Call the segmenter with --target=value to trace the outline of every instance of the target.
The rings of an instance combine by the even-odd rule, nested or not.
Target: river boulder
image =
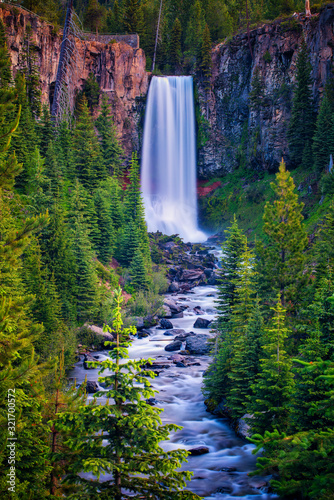
[[[173,342],[172,343],[165,346],[165,351],[171,352],[169,351],[175,351],[180,350],[182,346],[182,342],[178,340]]]
[[[173,324],[167,319],[163,318],[160,320],[160,324],[159,328],[161,329],[165,329],[165,330],[169,329],[173,329]]]
[[[199,329],[209,328],[209,326],[211,323],[212,322],[208,320],[203,318],[197,318],[193,326],[195,328],[201,328]]]
[[[209,453],[209,448],[205,446],[198,446],[198,447],[188,450],[191,456],[197,456]]]
[[[185,348],[190,354],[197,355],[202,355],[209,354],[210,350],[210,346],[208,342],[210,338],[208,335],[200,334],[197,335],[186,337],[186,348]]]
[[[86,384],[86,391],[88,393],[95,393],[99,390],[98,385],[96,381],[87,381]],[[81,384],[84,385],[85,385],[85,384]]]
[[[178,282],[175,281],[173,282],[169,285],[168,290],[169,293],[173,293],[178,292],[180,287]]]
[[[250,426],[246,421],[245,419],[254,417],[250,414],[245,414],[243,417],[238,419],[235,430],[238,436],[242,438],[242,439],[246,439],[247,437],[251,437],[251,430]]]

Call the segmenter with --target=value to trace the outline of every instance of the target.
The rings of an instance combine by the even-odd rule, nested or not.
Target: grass
[[[208,186],[217,181],[221,182],[222,186],[206,196],[199,199],[200,222],[204,230],[214,233],[222,231],[230,226],[231,221],[235,213],[240,228],[245,232],[250,242],[254,242],[258,238],[264,239],[264,235],[262,230],[264,209],[266,202],[273,202],[274,194],[270,185],[275,179],[275,175],[267,172],[257,172],[240,169],[223,177],[210,179],[204,186]],[[316,175],[299,167],[291,172],[296,188],[300,186],[298,193],[300,202],[305,204],[303,212],[305,219],[304,223],[309,234],[313,233],[320,219],[325,215],[331,198],[327,195],[320,206],[321,192],[314,194],[308,193],[308,186],[312,185],[314,190],[317,183]]]

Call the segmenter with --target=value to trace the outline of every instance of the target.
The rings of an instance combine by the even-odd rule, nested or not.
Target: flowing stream
[[[208,500],[231,500],[237,497],[247,500],[270,500],[278,497],[267,492],[264,478],[249,478],[246,473],[255,469],[256,458],[251,454],[254,446],[238,438],[225,419],[218,418],[207,412],[201,390],[203,373],[207,368],[210,360],[209,356],[192,356],[191,360],[195,365],[183,368],[172,364],[170,368],[164,370],[152,381],[152,385],[160,392],[156,394],[157,406],[165,409],[161,415],[163,423],[174,423],[184,428],[172,435],[170,440],[160,444],[165,451],[183,447],[188,450],[200,446],[209,447],[209,453],[198,456],[188,456],[188,463],[183,464],[183,470],[192,470],[194,474],[187,488]],[[212,321],[215,316],[215,307],[216,287],[198,286],[189,294],[173,295],[173,299],[189,307],[184,312],[184,317],[171,320],[175,328],[179,328],[189,332],[209,334],[209,330],[194,329],[193,325],[197,317],[192,309],[198,305],[204,313],[199,316]],[[151,336],[141,339],[135,339],[129,351],[131,359],[152,358],[159,360],[167,360],[173,353],[166,352],[164,348],[173,338],[164,335],[164,330],[153,328]],[[78,383],[82,383],[86,375],[88,379],[97,381],[98,370],[84,370],[82,360],[76,366],[71,375],[76,378]],[[97,352],[100,360],[106,359],[107,351]]]
[[[150,85],[146,110],[142,154],[141,183],[148,231],[153,232],[158,230],[168,235],[178,234],[186,241],[204,242],[208,237],[197,228],[196,158],[196,142],[193,85],[192,77],[186,76],[179,77],[171,76],[169,77],[153,77]]]

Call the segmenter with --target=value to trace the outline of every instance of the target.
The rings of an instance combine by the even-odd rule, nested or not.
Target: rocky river
[[[216,417],[207,411],[201,390],[203,375],[210,361],[207,339],[213,336],[207,324],[215,318],[215,298],[217,293],[216,286],[196,286],[188,293],[175,293],[166,297],[183,309],[183,313],[160,324],[150,329],[147,336],[140,335],[135,339],[129,351],[131,359],[146,359],[150,357],[156,360],[153,367],[158,375],[152,382],[155,389],[159,391],[152,403],[165,410],[161,415],[163,423],[172,422],[184,428],[172,435],[169,441],[160,443],[164,450],[183,448],[191,451],[187,463],[183,464],[184,469],[193,471],[193,476],[188,485],[189,489],[208,500],[229,500],[237,497],[247,500],[270,500],[278,497],[268,491],[268,478],[249,477],[248,473],[255,469],[256,458],[252,453],[254,446],[236,435],[226,419]],[[86,376],[88,381],[98,381],[98,369],[84,370],[83,361],[79,361],[71,374],[80,385]],[[94,353],[101,361],[107,357],[107,350]],[[206,328],[193,327],[198,317],[206,321],[195,324],[203,327],[206,323]]]

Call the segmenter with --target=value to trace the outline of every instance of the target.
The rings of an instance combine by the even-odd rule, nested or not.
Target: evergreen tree
[[[73,433],[65,443],[74,455],[74,460],[70,467],[65,481],[81,485],[80,498],[102,498],[120,500],[127,498],[125,491],[131,491],[138,497],[166,500],[177,498],[187,500],[200,498],[196,495],[183,489],[185,485],[184,480],[190,478],[190,473],[174,471],[185,459],[187,453],[183,449],[165,453],[159,446],[159,442],[168,438],[170,432],[180,428],[172,424],[161,425],[160,410],[147,404],[144,400],[155,394],[147,377],[154,376],[151,371],[141,369],[142,361],[129,361],[121,364],[121,360],[128,357],[127,349],[130,343],[125,339],[136,330],[132,327],[122,330],[121,304],[123,299],[120,288],[114,292],[115,306],[113,313],[113,331],[117,340],[113,344],[113,350],[109,352],[110,360],[94,363],[94,367],[100,367],[100,373],[107,369],[113,374],[98,379],[109,388],[105,395],[113,400],[114,404],[98,405],[94,402],[81,408],[78,413],[65,413],[59,417],[55,425],[59,431]],[[97,479],[89,481],[81,477],[81,471],[92,472]],[[111,474],[108,480],[100,482],[99,476],[106,473]],[[101,445],[103,440],[107,441],[105,446]]]
[[[272,308],[274,315],[270,322],[269,326],[265,331],[262,347],[264,356],[260,361],[260,368],[258,377],[256,381],[252,386],[251,402],[249,406],[249,413],[254,414],[250,421],[250,425],[255,433],[262,433],[267,430],[277,429],[281,431],[287,429],[289,421],[291,401],[294,384],[291,368],[292,364],[285,352],[285,341],[288,336],[289,332],[286,326],[285,309],[282,307],[280,295],[278,293],[276,306]]]
[[[297,74],[296,75],[296,85],[293,100],[293,104],[291,118],[289,125],[288,135],[290,155],[291,159],[296,166],[302,164],[303,158],[303,153],[306,158],[305,152],[310,151],[311,143],[314,131],[314,117],[312,93],[312,82],[310,74],[312,69],[309,60],[308,50],[305,40],[303,40],[300,49],[296,65]]]
[[[48,107],[45,104],[42,109],[42,114],[38,129],[39,135],[39,145],[41,156],[45,157],[50,144],[53,140],[55,132],[54,126],[53,126],[50,114]]]
[[[138,0],[124,0],[124,4],[123,25],[127,33],[135,33],[137,30],[138,18],[138,14],[139,4]]]
[[[212,48],[211,43],[211,38],[209,28],[207,24],[205,24],[204,32],[203,35],[203,39],[201,47],[201,61],[200,65],[201,69],[204,79],[206,91],[210,90],[210,85],[211,73],[212,63],[211,52]]]
[[[182,54],[181,45],[181,41],[182,31],[181,24],[178,18],[176,18],[173,25],[171,35],[169,53],[169,60],[172,67],[174,71],[178,71],[180,67],[181,63]]]
[[[270,184],[276,195],[276,199],[273,204],[267,202],[263,217],[264,223],[263,230],[267,237],[268,242],[266,246],[258,245],[259,260],[258,265],[258,271],[260,275],[259,282],[262,289],[263,298],[268,298],[280,291],[283,306],[291,300],[291,306],[300,299],[301,287],[306,278],[304,266],[305,259],[304,252],[308,242],[306,232],[302,224],[302,215],[303,203],[298,203],[298,197],[294,190],[295,186],[289,172],[286,169],[283,160],[276,175],[276,182]]]
[[[101,149],[107,171],[119,177],[122,169],[122,163],[124,152],[118,141],[117,137],[116,128],[110,114],[110,108],[106,94],[103,93],[101,109],[101,113],[96,121],[96,126],[100,136]]]
[[[334,270],[334,247],[333,243],[334,239],[334,201],[332,201],[329,206],[328,211],[323,220],[318,231],[316,242],[314,246],[314,258],[316,263],[315,276],[316,281],[320,280],[323,276],[327,275],[330,269]]]
[[[147,290],[149,286],[149,281],[147,277],[147,272],[145,266],[145,262],[142,254],[139,249],[137,249],[131,262],[130,271],[131,283],[136,290]]]
[[[99,244],[97,248],[97,255],[100,261],[104,263],[108,263],[111,258],[113,252],[114,244],[114,240],[115,232],[113,228],[109,202],[106,191],[100,189],[95,192],[94,203],[96,208],[98,227],[99,228],[100,240]]]
[[[329,162],[330,156],[334,151],[332,147],[332,143],[334,139],[333,132],[334,134],[333,112],[326,94],[325,95],[320,106],[320,108],[316,123],[315,132],[313,139],[313,149],[314,165],[318,172],[322,172],[328,166]]]
[[[77,174],[84,187],[90,192],[97,186],[100,181],[106,179],[106,170],[97,137],[95,133],[93,122],[88,109],[87,101],[84,96],[79,104],[79,112],[73,136],[73,145],[74,161]]]
[[[200,63],[201,50],[205,25],[204,13],[203,13],[200,0],[196,0],[196,1],[190,10],[190,18],[187,27],[185,45],[187,52],[188,57],[192,57],[198,65],[199,61]]]

